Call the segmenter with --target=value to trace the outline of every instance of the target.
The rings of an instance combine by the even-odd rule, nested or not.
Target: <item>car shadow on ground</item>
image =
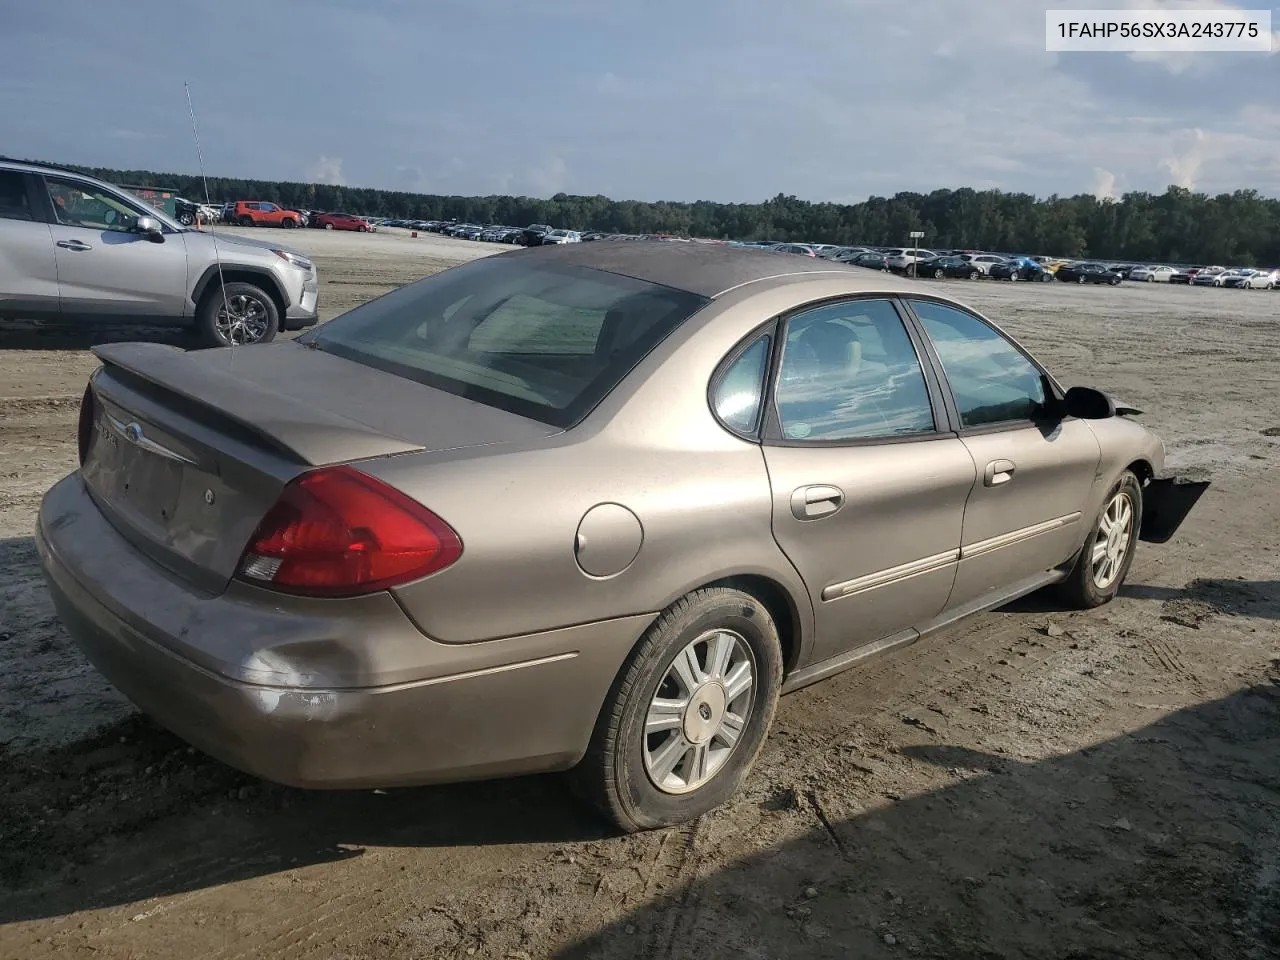
[[[114,323],[92,324],[75,324],[43,321],[3,320],[0,323],[0,349],[29,350],[56,350],[83,351],[99,345],[124,342],[154,342],[190,349],[198,347],[199,342],[195,332],[185,327]]]
[[[1280,932],[1280,663],[1274,662],[1268,676],[1224,699],[1176,712],[1143,729],[1074,753],[1032,763],[946,745],[902,748],[901,754],[950,772],[955,785],[899,801],[863,797],[861,810],[838,785],[797,798],[814,809],[814,829],[797,839],[711,873],[628,913],[596,934],[559,952],[561,960],[629,960],[634,957],[693,958],[707,956],[837,958],[914,956],[972,960],[1002,958],[1233,958],[1275,956]]]
[[[1251,581],[1242,579],[1197,578],[1181,588],[1126,583],[1120,590],[1121,597],[1162,601],[1161,618],[1195,627],[1212,615],[1222,613],[1280,621],[1280,580]]]

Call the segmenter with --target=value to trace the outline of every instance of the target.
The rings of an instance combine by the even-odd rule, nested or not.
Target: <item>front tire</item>
[[[717,587],[695,591],[671,606],[651,626],[623,666],[601,710],[587,753],[570,775],[575,791],[605,818],[627,833],[691,821],[724,803],[738,790],[762,747],[776,708],[783,671],[778,631],[766,607],[754,597],[736,589]]]
[[[250,283],[230,282],[224,288],[215,281],[204,295],[196,313],[196,328],[202,342],[209,347],[236,346],[272,342],[280,327],[279,311],[273,299],[262,289]]]
[[[1142,488],[1134,472],[1126,470],[1111,488],[1069,575],[1059,586],[1064,599],[1080,609],[1090,609],[1108,603],[1115,597],[1128,574],[1135,552],[1142,519]]]
[[[184,226],[190,226],[195,223],[196,219],[190,212],[184,212],[178,215],[177,219],[180,224]]]
[[[292,218],[286,218],[282,220],[282,227],[286,229],[293,229],[297,228],[298,224],[297,220]]]

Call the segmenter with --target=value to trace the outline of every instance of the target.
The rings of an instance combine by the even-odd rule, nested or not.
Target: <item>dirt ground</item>
[[[688,828],[617,838],[579,810],[556,777],[418,790],[317,795],[261,783],[211,761],[137,715],[85,663],[56,622],[37,569],[30,533],[40,495],[75,464],[75,408],[93,362],[88,343],[155,335],[154,331],[62,332],[10,324],[0,331],[0,957],[175,958],[644,957],[1263,958],[1280,956],[1280,412],[1280,294],[1129,284],[1118,289],[958,281],[945,287],[1004,324],[1068,382],[1100,386],[1136,406],[1167,441],[1171,466],[1208,468],[1216,481],[1172,544],[1142,547],[1121,597],[1092,613],[1068,612],[1037,596],[784,699],[771,738],[743,794]],[[496,248],[434,237],[336,235],[297,230],[288,239],[318,260],[325,319],[396,285]]]

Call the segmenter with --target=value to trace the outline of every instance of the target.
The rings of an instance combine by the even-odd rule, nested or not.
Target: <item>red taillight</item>
[[[239,572],[243,579],[286,592],[327,597],[351,596],[375,592],[434,573],[454,563],[462,554],[462,543],[454,531],[430,510],[381,481],[349,467],[341,466],[309,472],[291,481],[256,530],[242,556]]]
[[[96,400],[90,384],[84,392],[79,412],[78,427],[78,450],[79,462],[82,467],[85,463],[94,425]]]

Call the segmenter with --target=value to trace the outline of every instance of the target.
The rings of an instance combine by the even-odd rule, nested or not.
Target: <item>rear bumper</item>
[[[1139,538],[1146,542],[1167,543],[1174,536],[1184,520],[1210,485],[1211,481],[1181,476],[1150,480],[1143,491],[1143,514]]]
[[[315,637],[322,624],[306,622],[303,613],[282,618],[279,603],[246,604],[244,596],[200,594],[143,557],[110,526],[75,473],[54,486],[42,504],[35,537],[41,562],[60,620],[96,668],[145,713],[193,745],[232,766],[268,780],[300,787],[391,787],[567,769],[581,759],[607,692],[625,656],[653,617],[646,615],[477,644],[443,645],[424,637],[404,618],[389,631],[384,610],[362,630],[345,627],[346,635],[300,641],[298,632]],[[393,683],[353,686],[325,682],[372,672],[387,648],[412,652],[414,679]],[[244,675],[267,675],[265,664],[297,679],[293,684],[248,682]],[[258,649],[245,657],[245,643]]]

